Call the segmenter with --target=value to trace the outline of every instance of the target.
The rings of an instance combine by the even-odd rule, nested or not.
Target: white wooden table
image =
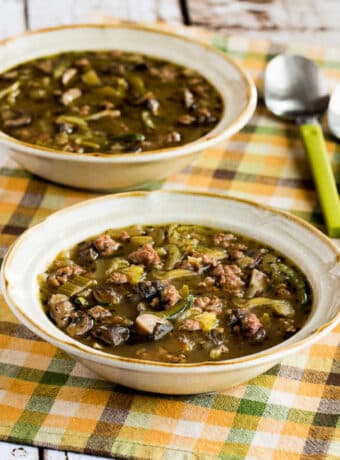
[[[200,25],[234,34],[240,34],[260,38],[268,38],[279,42],[298,41],[326,46],[340,46],[340,0],[49,0],[0,0],[0,39],[31,29],[56,25],[83,22],[99,22],[110,16],[135,21],[149,22],[159,20],[175,23]],[[32,447],[22,446],[0,442],[0,460],[94,460],[103,460],[103,458]],[[6,151],[0,151],[1,158],[6,155]]]

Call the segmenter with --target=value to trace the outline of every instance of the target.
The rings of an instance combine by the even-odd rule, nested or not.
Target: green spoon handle
[[[304,124],[300,125],[300,131],[306,152],[308,156],[322,210],[324,215],[329,236],[336,237],[340,237],[340,203],[334,176],[331,167],[327,152],[322,130],[319,123],[313,124]]]

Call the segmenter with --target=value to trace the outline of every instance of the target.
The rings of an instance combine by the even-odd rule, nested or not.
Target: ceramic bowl
[[[339,309],[340,269],[340,253],[333,243],[312,226],[293,216],[245,201],[215,195],[178,192],[132,192],[108,196],[87,201],[55,213],[20,236],[8,252],[3,263],[1,275],[1,285],[6,301],[19,320],[39,336],[65,351],[105,379],[136,389],[160,393],[177,394],[199,393],[221,390],[248,380],[265,371],[285,357],[306,347],[325,335],[340,319]],[[38,297],[37,274],[42,273],[59,252],[91,236],[113,227],[122,227],[137,223],[146,224],[161,224],[172,222],[193,223],[211,226],[237,232],[272,246],[292,259],[305,273],[312,286],[314,302],[309,319],[299,332],[284,342],[265,351],[241,358],[222,361],[182,364],[161,363],[116,356],[86,346],[66,335],[53,324],[44,313]]]
[[[92,24],[60,27],[36,31],[3,41],[0,45],[0,72],[13,66],[35,58],[66,51],[79,50],[118,49],[143,53],[187,66],[198,71],[212,83],[223,97],[225,107],[221,120],[213,130],[196,141],[179,146],[136,154],[115,154],[99,156],[58,152],[54,150],[22,142],[11,137],[0,131],[0,142],[9,148],[17,162],[31,172],[49,180],[70,186],[101,191],[127,189],[163,179],[188,165],[200,151],[208,148],[238,132],[247,122],[255,110],[256,102],[256,90],[254,84],[246,73],[228,56],[203,43],[189,39],[183,36],[146,27],[127,25],[99,25]]]

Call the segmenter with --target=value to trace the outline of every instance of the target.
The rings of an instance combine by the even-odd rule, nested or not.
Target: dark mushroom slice
[[[70,320],[70,314],[74,311],[74,307],[67,296],[62,294],[53,294],[50,298],[48,303],[49,307],[49,313],[51,317],[60,328],[63,329],[69,324]]]
[[[252,298],[263,293],[266,288],[266,286],[268,278],[266,274],[255,268],[253,268],[251,274],[248,288],[246,292],[246,297],[248,298]]]
[[[94,325],[94,320],[89,315],[82,311],[75,311],[70,315],[71,321],[69,325],[67,326],[66,331],[70,336],[75,337],[84,337],[90,332]]]
[[[147,280],[149,281],[140,282],[137,284],[136,289],[137,293],[141,296],[141,298],[146,300],[149,301],[156,297],[159,297],[161,294],[161,292],[166,284],[166,282],[162,281],[155,280],[153,281]]]
[[[97,259],[99,255],[97,251],[92,247],[88,247],[88,248],[82,250],[78,252],[78,261],[81,263],[86,263],[93,262]]]
[[[123,344],[123,343],[127,342],[130,336],[130,332],[129,328],[117,325],[98,325],[100,326],[95,326],[91,332],[92,335],[103,342],[108,345],[118,346]]]

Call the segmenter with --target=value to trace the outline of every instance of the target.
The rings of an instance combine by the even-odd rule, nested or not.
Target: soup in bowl
[[[143,26],[94,24],[61,27],[31,32],[2,42],[0,48],[0,143],[9,147],[18,163],[33,173],[50,180],[70,186],[103,191],[131,188],[160,180],[188,165],[197,153],[212,146],[238,132],[247,122],[253,113],[256,105],[256,88],[250,77],[227,55],[203,43],[178,35]]]
[[[7,254],[2,267],[1,282],[5,298],[15,315],[36,334],[60,348],[106,379],[141,390],[174,394],[198,393],[224,389],[247,380],[263,372],[290,354],[295,353],[324,336],[340,320],[338,294],[340,282],[339,251],[331,241],[310,225],[291,215],[245,201],[222,196],[199,193],[163,192],[134,192],[97,198],[57,212],[19,237]]]
[[[198,225],[172,223],[164,225],[136,225],[120,229],[114,228],[81,242],[69,249],[62,251],[39,277],[41,302],[46,313],[58,328],[85,344],[112,354],[163,362],[186,363],[235,358],[258,352],[278,344],[299,331],[308,318],[312,303],[311,287],[303,273],[288,259],[270,247],[232,232]]]

